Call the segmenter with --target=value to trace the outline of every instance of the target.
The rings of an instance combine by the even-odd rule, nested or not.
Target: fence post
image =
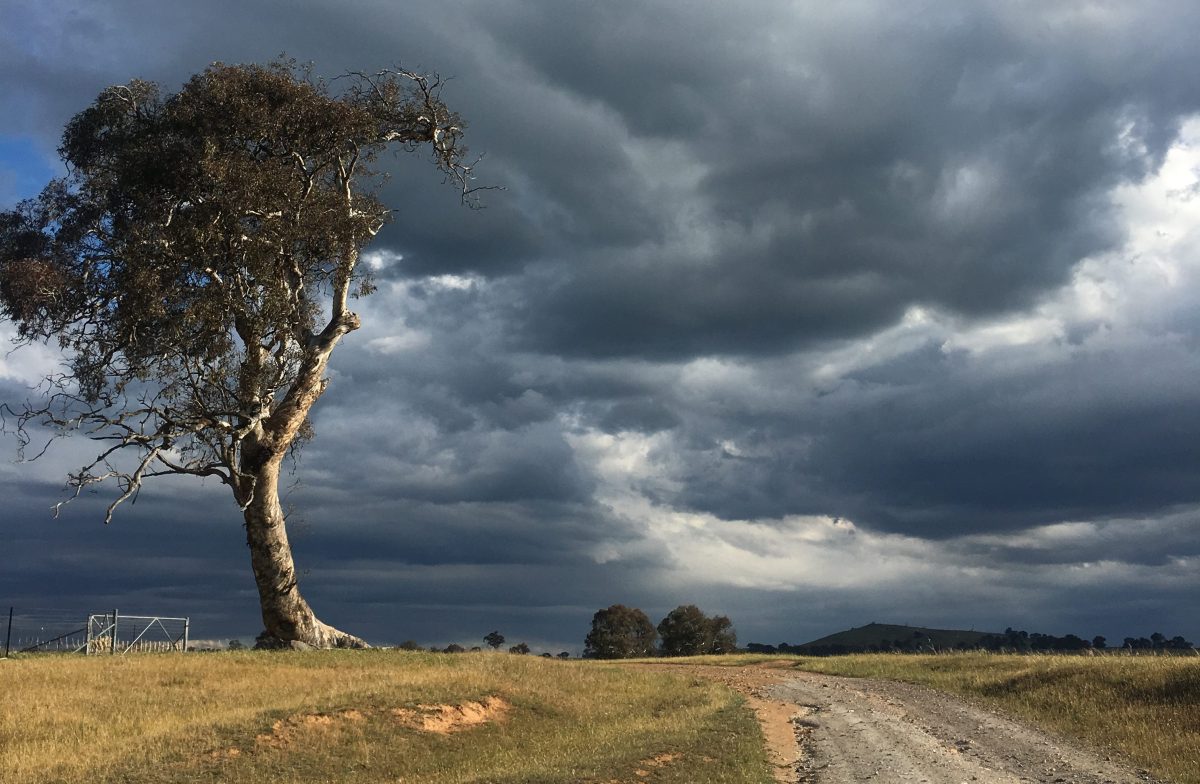
[[[187,653],[188,644],[190,621],[190,616],[184,620],[183,645],[181,652]]]
[[[8,620],[6,637],[4,657],[8,659],[10,647],[13,612],[14,609],[11,605]]]
[[[111,646],[110,655],[116,655],[117,651],[118,637],[118,610],[114,608],[113,613],[111,636]]]

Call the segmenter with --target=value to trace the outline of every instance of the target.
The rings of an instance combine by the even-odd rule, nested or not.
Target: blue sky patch
[[[49,180],[61,173],[61,167],[53,153],[44,149],[34,140],[28,137],[0,135],[0,206],[9,206],[20,200],[36,195]]]

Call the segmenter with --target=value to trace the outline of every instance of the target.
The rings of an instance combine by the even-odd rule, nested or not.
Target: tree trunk
[[[291,550],[286,532],[284,514],[279,500],[278,487],[280,461],[273,458],[255,472],[255,480],[250,501],[244,508],[245,525],[253,570],[260,597],[262,616],[266,634],[275,641],[267,641],[267,647],[300,647],[296,643],[318,648],[359,648],[370,647],[361,639],[319,621],[300,593]]]

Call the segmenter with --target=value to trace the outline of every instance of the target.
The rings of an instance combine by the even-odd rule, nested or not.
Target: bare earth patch
[[[441,734],[448,734],[479,725],[503,719],[511,707],[509,703],[498,697],[491,696],[480,702],[472,701],[456,705],[445,704],[429,705],[420,705],[415,709],[398,708],[391,711],[392,715],[403,725],[420,731]]]
[[[681,753],[673,752],[671,753],[662,753],[639,762],[639,767],[634,770],[634,774],[639,777],[648,777],[653,769],[661,768],[669,765],[683,758]]]
[[[300,738],[330,729],[341,723],[362,721],[365,717],[361,711],[354,709],[348,709],[330,713],[311,713],[292,716],[274,722],[270,732],[257,735],[255,739],[255,746],[261,748],[281,748],[289,745]]]
[[[490,696],[481,701],[470,701],[460,704],[419,705],[415,708],[393,708],[386,713],[408,729],[437,734],[447,734],[503,719],[512,706],[500,697]],[[374,714],[373,710],[349,708],[337,711],[299,714],[274,721],[269,732],[258,734],[254,742],[254,750],[284,749],[298,742],[311,741],[313,737],[339,727],[364,721]],[[234,759],[244,753],[237,746],[210,752],[207,756],[218,761]]]

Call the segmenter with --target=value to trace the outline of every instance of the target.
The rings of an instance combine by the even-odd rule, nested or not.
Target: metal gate
[[[174,618],[168,617],[121,615],[115,609],[109,613],[88,615],[84,652],[89,655],[96,654],[125,654],[131,652],[174,651],[185,652],[187,648],[190,622],[189,618]]]

